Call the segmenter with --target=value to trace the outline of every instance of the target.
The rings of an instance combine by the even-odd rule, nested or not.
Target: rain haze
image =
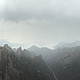
[[[8,41],[11,43],[16,43],[22,45],[23,47],[25,43],[26,44],[25,48],[31,46],[29,45],[45,46],[51,48],[55,45],[61,42],[72,42],[78,40],[80,40],[80,7],[80,1],[78,0],[45,0],[0,0],[0,40]],[[17,45],[14,44],[16,48]]]
[[[0,80],[80,80],[80,0],[0,0]]]

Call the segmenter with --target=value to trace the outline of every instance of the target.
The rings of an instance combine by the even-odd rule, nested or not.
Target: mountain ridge
[[[0,47],[0,80],[55,80],[54,76],[47,66],[43,59],[42,59],[41,55],[39,56],[34,57],[33,59],[30,57],[26,55],[27,54],[23,52],[25,51],[26,53],[26,50],[24,50],[22,51],[22,55],[18,56],[14,55],[16,54],[18,54],[13,51],[14,52],[10,52],[8,48],[7,49],[4,47]],[[9,47],[8,44],[7,47]],[[19,49],[21,49],[20,47]]]

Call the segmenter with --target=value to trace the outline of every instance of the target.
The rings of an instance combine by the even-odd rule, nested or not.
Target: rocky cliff
[[[38,56],[32,59],[33,58],[27,57],[24,55],[23,55],[18,58],[19,57],[15,55],[16,53],[12,51],[12,52],[8,50],[4,47],[0,47],[0,80],[55,80],[54,76],[47,66],[43,60],[41,56]]]

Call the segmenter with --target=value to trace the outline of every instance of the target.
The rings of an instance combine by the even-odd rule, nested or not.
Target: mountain
[[[30,51],[36,51],[40,49],[40,48],[34,45],[29,48],[27,49]]]
[[[60,48],[54,50],[52,55],[48,58],[46,63],[50,66],[55,75],[57,79],[58,80],[80,80],[80,46],[76,46],[78,47],[71,47],[73,48],[68,47]]]
[[[28,49],[23,49],[23,51],[21,47],[20,47],[15,51],[15,55],[19,57],[17,58],[19,58],[24,55],[26,56],[24,57],[34,58],[36,55],[36,53],[26,50]]]
[[[39,55],[41,55],[44,60],[47,60],[48,56],[52,54],[52,50],[48,48],[44,47],[38,48],[40,47],[35,46],[31,46],[33,47],[28,48],[28,50],[33,52],[36,53],[37,57]]]
[[[12,48],[9,46],[7,45],[9,44],[5,44],[4,47],[6,49],[10,52],[13,52]]]
[[[55,48],[59,48],[68,47],[75,47],[80,46],[80,41],[76,41],[71,43],[63,42],[62,42],[55,46]]]
[[[41,54],[40,56],[37,56],[33,58],[33,59],[26,55],[27,51],[26,50],[22,50],[21,48],[18,49],[16,53],[14,52],[15,51],[11,52],[3,46],[4,47],[0,47],[0,80],[55,80],[53,73],[51,71],[46,64],[42,58]],[[19,54],[18,53],[22,56],[16,56],[15,54]]]
[[[13,51],[16,52],[17,50],[17,48],[13,48]]]
[[[20,46],[16,51],[16,55],[21,56],[22,52],[22,48]]]

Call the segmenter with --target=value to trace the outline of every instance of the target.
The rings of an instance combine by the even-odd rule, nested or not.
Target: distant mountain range
[[[25,48],[27,44],[25,43],[13,43],[7,40],[3,39],[1,40],[0,41],[0,46],[2,46],[6,44],[10,45],[9,46],[13,48],[14,46],[14,48],[18,48],[18,47],[22,46],[22,48]]]
[[[71,43],[64,42],[57,44],[59,45],[57,45],[53,47],[58,48],[69,47],[73,47],[80,46],[80,41],[76,41]]]
[[[76,42],[68,43],[61,43],[54,47],[56,48],[53,50],[46,48],[39,48],[35,46],[33,46],[27,50],[32,51],[38,54],[41,54],[43,58],[47,64],[48,65],[55,76],[55,79],[58,80],[80,80],[80,41],[74,41]]]
[[[24,49],[23,51],[21,48],[21,47],[16,50],[16,52],[12,51],[14,50],[6,44],[2,47],[0,47],[0,80],[55,80],[54,76],[52,72],[48,67],[42,58],[42,57],[41,55],[37,56],[36,56],[33,58],[30,53],[30,52]]]
[[[63,42],[61,43],[55,46],[54,45],[55,49],[50,49],[46,47],[42,47],[40,48],[34,45],[35,46],[31,46],[30,48],[26,49],[33,52],[37,55],[42,55],[42,58],[45,60],[47,60],[50,55],[53,54],[53,51],[58,48],[61,48],[68,47],[68,48],[80,46],[80,41],[76,41],[71,43]]]
[[[64,43],[66,45],[63,45],[63,43],[57,47],[57,48],[53,50],[51,49],[49,49],[45,47],[40,48],[36,46],[33,46],[27,49],[23,49],[23,51],[21,47],[20,47],[16,49],[17,48],[12,48],[6,44],[5,45],[0,47],[0,80],[80,80],[80,42],[78,41],[71,43]]]
[[[30,46],[28,45],[27,47],[27,44],[25,43],[13,43],[7,40],[3,40],[5,39],[1,40],[0,41],[0,46],[2,46],[6,44],[7,44],[11,47],[15,49],[13,50],[16,51],[16,48],[20,47],[20,46],[24,49],[28,47]],[[67,42],[62,42],[58,44],[55,46],[53,46],[53,49],[66,47],[73,47],[80,46],[80,41],[77,41],[69,43]],[[29,48],[28,49],[28,50],[33,51],[41,49],[40,48],[34,45]],[[41,48],[46,48],[49,49],[47,47],[43,47]],[[51,50],[51,49],[50,48],[50,50]]]
[[[41,47],[41,48],[34,45],[27,49],[24,49],[23,53],[24,51],[24,53],[28,51],[30,52],[30,53],[26,55],[34,57],[36,55],[37,56],[41,55],[44,60],[46,61],[51,54],[53,54],[53,51],[58,48],[70,47],[68,48],[80,46],[80,41],[76,41],[71,43],[68,43],[64,42],[66,43],[63,42],[55,46],[54,45],[55,49],[53,49],[53,50],[46,47]],[[17,54],[22,54],[20,53],[22,50],[21,47],[17,49],[15,48],[14,48],[11,50],[9,46],[8,49],[9,50],[19,53]],[[3,46],[7,48],[7,45]],[[5,41],[0,41],[3,42]],[[20,49],[21,51],[19,51]]]
[[[53,52],[54,51],[46,47],[42,47],[40,48],[36,46],[33,46],[27,49],[27,50],[31,51],[35,53],[36,53],[37,57],[39,55],[41,55],[44,60],[46,60],[48,56],[52,54]]]

